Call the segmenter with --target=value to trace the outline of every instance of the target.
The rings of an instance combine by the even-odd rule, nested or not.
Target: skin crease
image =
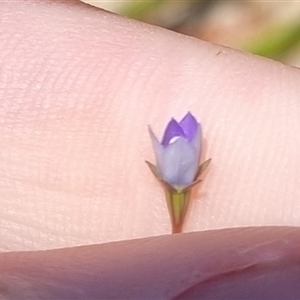
[[[0,198],[2,209],[0,213],[1,236],[0,247],[3,251],[48,249],[167,234],[171,231],[162,189],[145,165],[144,160],[155,162],[146,125],[151,124],[156,134],[161,136],[165,125],[172,116],[180,118],[189,110],[201,120],[206,140],[206,157],[212,157],[213,161],[204,181],[195,192],[193,206],[184,231],[255,225],[299,225],[300,203],[299,109],[300,77],[299,70],[282,64],[208,43],[105,12],[75,1],[13,1],[3,3],[0,7],[1,30],[0,49],[1,72],[0,77],[0,155]]]

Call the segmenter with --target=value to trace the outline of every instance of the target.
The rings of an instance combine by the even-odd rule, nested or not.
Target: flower
[[[200,123],[198,123],[195,117],[189,112],[188,112],[179,123],[172,117],[166,128],[161,142],[160,143],[149,126],[149,131],[155,154],[157,165],[157,173],[161,179],[177,190],[181,190],[192,184],[196,179],[199,167],[202,132]]]
[[[163,185],[165,191],[167,203],[172,225],[172,233],[177,233],[181,232],[190,203],[191,188],[195,185],[200,182],[199,177],[204,171],[210,163],[211,159],[207,160],[200,165],[201,146],[202,132],[200,124],[192,114],[188,112],[179,123],[172,117],[166,128],[161,142],[160,143],[149,126],[149,131],[155,154],[157,166],[147,161],[146,162],[154,175]]]

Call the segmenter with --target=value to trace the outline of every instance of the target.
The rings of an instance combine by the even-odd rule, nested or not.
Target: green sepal
[[[168,183],[162,179],[159,175],[158,170],[157,172],[157,167],[153,164],[148,161],[145,161],[151,171],[157,180],[166,188],[175,192],[176,191],[178,191]]]
[[[158,173],[157,168],[155,165],[148,161],[145,161],[145,163],[146,163],[153,174],[158,180],[162,180],[161,179]]]
[[[198,180],[199,176],[201,176],[203,174],[208,167],[211,161],[211,158],[208,159],[201,164],[200,165],[198,169],[198,171],[196,177]]]
[[[209,165],[212,159],[208,159],[201,164],[198,169],[195,180],[193,183],[183,189],[177,189],[172,186],[161,178],[159,174],[156,166],[148,161],[146,163],[153,174],[158,181],[160,181],[164,188],[166,199],[172,226],[172,233],[178,233],[182,232],[182,228],[184,224],[185,220],[190,204],[190,200],[191,188],[202,181],[199,177],[202,175]]]

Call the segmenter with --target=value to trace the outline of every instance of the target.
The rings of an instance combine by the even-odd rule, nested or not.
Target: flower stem
[[[182,228],[184,224],[185,219],[188,209],[190,201],[190,190],[178,191],[171,190],[169,189],[165,189],[166,198],[170,216],[172,225],[172,232],[173,234],[182,232]]]

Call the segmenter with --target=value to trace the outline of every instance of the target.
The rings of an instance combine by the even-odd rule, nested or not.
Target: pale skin
[[[213,159],[203,183],[198,188],[192,210],[185,227],[186,231],[253,225],[300,225],[300,158],[298,150],[300,139],[299,97],[300,93],[300,72],[296,69],[271,61],[207,43],[145,24],[130,20],[74,2],[48,4],[39,1],[32,3],[7,3],[1,6],[2,14],[8,10],[12,15],[2,24],[1,53],[2,69],[1,92],[1,190],[2,197],[1,224],[6,228],[1,240],[2,250],[29,250],[62,247],[165,234],[171,231],[162,189],[148,169],[144,160],[155,162],[146,126],[150,123],[158,137],[162,135],[165,126],[171,117],[181,118],[189,109],[201,120],[207,147],[205,156]],[[33,21],[35,15],[42,19]]]
[[[1,230],[0,249],[4,251],[35,250],[68,247],[168,234],[171,229],[162,189],[145,164],[144,160],[155,161],[146,127],[149,123],[157,135],[161,136],[165,126],[171,117],[180,118],[189,110],[201,120],[206,142],[204,158],[213,158],[203,182],[196,189],[193,206],[184,229],[185,232],[232,227],[273,225],[294,226],[300,225],[300,114],[300,73],[298,69],[276,62],[226,48],[118,16],[74,1],[4,2],[0,7],[1,28],[0,33],[0,115],[0,189],[1,201],[0,222]]]

